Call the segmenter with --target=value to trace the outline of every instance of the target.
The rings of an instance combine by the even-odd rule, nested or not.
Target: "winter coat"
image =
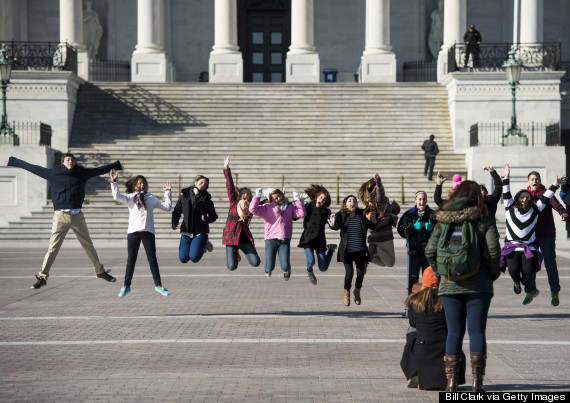
[[[439,149],[437,144],[430,136],[430,140],[425,140],[423,144],[422,145],[422,149],[425,153],[425,157],[428,157],[435,156],[439,153]]]
[[[239,201],[234,184],[230,167],[224,170],[224,175],[226,179],[226,184],[230,203],[228,212],[228,216],[223,233],[223,244],[226,245],[234,246],[239,244],[241,234],[243,232],[252,245],[254,242],[253,237],[249,228],[249,224],[251,220],[251,214],[243,221],[241,221],[238,213],[238,205]]]
[[[449,223],[460,225],[465,221],[472,221],[479,235],[480,240],[485,242],[482,248],[481,264],[477,273],[473,276],[464,280],[453,281],[441,276],[439,290],[439,295],[452,295],[482,293],[493,293],[493,281],[500,276],[500,263],[501,249],[499,243],[499,235],[494,221],[487,215],[483,215],[482,211],[475,205],[473,200],[465,197],[460,197],[446,203],[436,214],[437,223],[425,249],[425,255],[437,276],[437,247],[442,230],[443,224]]]
[[[47,168],[31,164],[14,157],[9,157],[8,166],[19,167],[45,179],[49,182],[51,189],[51,194],[54,210],[81,209],[85,198],[85,187],[88,179],[110,172],[112,169],[119,170],[123,169],[119,161],[96,168],[86,168],[77,164],[69,170],[64,164],[51,168]]]
[[[491,217],[494,221],[496,215],[497,207],[502,195],[502,181],[498,173],[494,169],[491,173],[494,183],[494,187],[493,191],[491,195],[484,196],[483,200],[487,208],[489,217]]]
[[[330,228],[336,231],[336,230],[340,230],[340,238],[341,238],[337,253],[337,262],[343,262],[347,246],[347,236],[348,224],[350,219],[350,215],[343,215],[340,211],[335,214],[334,225]],[[386,226],[392,225],[393,217],[391,216],[384,220],[379,220],[376,224],[367,218],[363,209],[357,208],[355,214],[360,216],[362,220],[361,226],[362,236],[362,248],[365,252],[367,260],[370,260],[369,252],[366,243],[367,229],[378,230]]]
[[[211,195],[206,191],[194,194],[194,186],[183,189],[176,205],[172,213],[172,218],[171,225],[174,230],[179,222],[181,215],[183,218],[180,228],[181,233],[197,235],[198,234],[205,234],[209,233],[209,224],[215,221],[218,217],[211,199]],[[203,221],[202,216],[205,217]]]
[[[437,222],[434,210],[427,206],[424,215],[420,218],[415,205],[412,208],[404,213],[398,222],[397,229],[401,237],[406,239],[409,252],[411,254],[415,253],[423,256],[425,247]],[[419,230],[414,228],[414,225],[419,218],[421,226]],[[431,230],[426,228],[426,226],[430,221],[432,225]]]
[[[475,46],[482,42],[482,37],[478,30],[473,29],[473,31],[467,30],[467,31],[464,35],[464,42],[468,42],[467,46]]]
[[[536,238],[556,237],[556,229],[552,211],[554,208],[560,215],[567,214],[567,212],[562,205],[554,195],[550,200],[550,202],[540,214],[535,227]],[[528,186],[527,189],[533,197],[533,200],[535,204],[544,194],[548,189],[541,185],[540,185],[539,189],[533,192]]]
[[[274,239],[291,239],[292,235],[292,224],[293,220],[305,217],[305,208],[300,199],[293,204],[289,203],[283,212],[281,206],[273,202],[260,205],[260,198],[256,196],[252,200],[249,209],[251,213],[264,219],[264,226],[265,230],[264,237],[265,240]]]
[[[407,333],[407,340],[406,344],[400,365],[407,379],[417,374],[419,383],[419,388],[423,390],[444,390],[447,383],[445,372],[444,360],[446,341],[448,331],[446,321],[444,310],[437,312],[431,311],[426,313],[409,310],[409,325],[417,330],[416,331]],[[462,360],[460,366],[460,370],[458,384],[465,384],[465,356],[462,351]]]
[[[301,235],[298,247],[304,248],[306,247],[310,247],[317,251],[326,251],[326,240],[325,229],[329,217],[331,213],[331,210],[325,207],[317,208],[314,202],[305,203],[305,208],[306,214],[303,221],[303,232]]]

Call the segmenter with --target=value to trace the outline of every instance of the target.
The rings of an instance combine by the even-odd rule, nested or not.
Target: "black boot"
[[[460,364],[460,355],[445,355],[444,357],[445,367],[445,371],[447,379],[447,385],[444,392],[457,392],[459,370]]]
[[[485,392],[483,385],[483,379],[485,374],[486,362],[486,354],[477,352],[470,352],[473,379],[472,390],[474,392]]]

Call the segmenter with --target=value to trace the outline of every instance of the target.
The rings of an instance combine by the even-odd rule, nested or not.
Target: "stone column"
[[[543,0],[521,0],[520,17],[520,44],[542,43],[543,39]]]
[[[237,43],[237,0],[215,0],[215,34],[213,50],[210,54],[209,65],[209,82],[234,83],[239,83],[243,82],[243,59]]]
[[[395,53],[391,51],[390,40],[390,0],[366,0],[365,50],[361,59],[360,74],[360,82],[396,82],[396,60]]]
[[[131,78],[133,82],[167,82],[172,81],[172,64],[166,50],[166,31],[165,10],[165,0],[138,0],[137,7],[137,44],[132,56],[131,67]]]
[[[320,80],[320,65],[319,56],[314,45],[314,0],[291,0],[291,45],[286,57],[286,82],[291,83],[318,83]]]
[[[463,36],[467,28],[466,7],[466,0],[445,0],[444,5],[444,18],[443,41],[442,49],[439,54],[438,61],[438,82],[441,82],[448,71],[448,50],[456,43],[463,44]]]
[[[90,80],[89,58],[85,44],[83,42],[83,11],[82,0],[60,0],[60,43],[66,42],[77,49],[77,75],[86,80]],[[65,47],[60,47],[61,57],[64,62],[66,55]]]

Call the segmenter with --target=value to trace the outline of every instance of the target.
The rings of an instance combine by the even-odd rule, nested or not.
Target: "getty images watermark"
[[[547,402],[551,403],[558,402],[570,402],[570,391],[565,391],[563,392],[483,392],[440,392],[439,397],[439,402],[457,402],[480,401],[509,402]]]

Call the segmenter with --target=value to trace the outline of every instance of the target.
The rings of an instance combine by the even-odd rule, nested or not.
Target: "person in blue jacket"
[[[38,289],[47,284],[51,266],[55,260],[66,235],[71,228],[93,265],[97,278],[112,282],[116,281],[115,277],[109,275],[100,262],[96,251],[91,240],[82,211],[82,205],[85,198],[85,187],[88,179],[108,173],[113,169],[121,171],[122,167],[119,161],[96,168],[86,168],[77,164],[74,156],[69,153],[64,153],[61,159],[61,165],[51,168],[47,168],[31,164],[11,156],[5,165],[11,167],[19,167],[47,180],[50,185],[54,213],[52,231],[49,246],[43,262],[41,270],[36,277],[37,281],[31,288]]]

